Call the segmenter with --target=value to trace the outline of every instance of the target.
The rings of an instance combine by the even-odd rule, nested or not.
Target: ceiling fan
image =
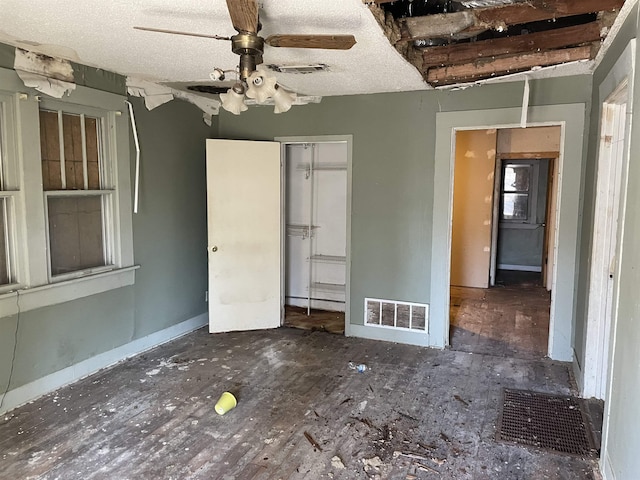
[[[235,85],[225,94],[221,94],[224,108],[236,114],[247,109],[243,99],[245,92],[249,98],[254,98],[258,103],[262,103],[272,97],[276,103],[276,112],[289,110],[290,105],[286,106],[285,92],[293,96],[292,103],[295,95],[276,85],[275,77],[268,77],[265,73],[256,71],[256,66],[263,62],[264,44],[274,47],[349,50],[356,43],[355,36],[349,35],[278,34],[264,38],[258,35],[261,28],[259,17],[257,0],[226,0],[228,11],[234,28],[238,33],[230,37],[193,33],[146,27],[134,27],[135,29],[156,32],[200,37],[231,41],[232,52],[240,56],[238,70],[239,82]],[[283,101],[280,109],[278,106],[278,96]]]

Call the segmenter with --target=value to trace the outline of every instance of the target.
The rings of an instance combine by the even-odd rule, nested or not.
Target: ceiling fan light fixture
[[[273,76],[261,71],[254,71],[247,79],[247,86],[246,97],[254,99],[259,103],[263,103],[276,94],[276,78]]]
[[[223,108],[233,114],[238,115],[242,112],[247,110],[248,108],[244,100],[244,88],[241,84],[237,83],[231,88],[226,93],[220,94],[220,98]]]
[[[225,71],[219,68],[214,68],[214,69],[209,75],[211,80],[216,81],[224,81],[226,77]]]
[[[296,93],[286,90],[278,85],[273,96],[273,100],[275,105],[274,112],[277,114],[287,112],[291,107],[296,98]]]

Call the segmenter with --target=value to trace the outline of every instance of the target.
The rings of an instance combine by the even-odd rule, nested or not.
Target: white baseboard
[[[601,454],[600,469],[603,480],[616,480],[616,476],[613,470],[610,459],[607,452],[603,451]]]
[[[116,348],[100,354],[21,386],[7,392],[0,414],[4,413],[64,386],[128,358],[134,356],[200,328],[208,323],[208,312],[180,323],[138,339]]]

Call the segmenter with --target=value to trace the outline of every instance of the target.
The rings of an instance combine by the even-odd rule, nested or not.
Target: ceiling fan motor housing
[[[232,52],[240,56],[239,66],[241,79],[246,80],[255,69],[257,65],[263,63],[264,39],[254,33],[248,32],[242,32],[231,37],[232,45]]]

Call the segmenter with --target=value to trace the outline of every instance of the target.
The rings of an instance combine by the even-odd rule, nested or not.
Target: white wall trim
[[[607,379],[606,366],[609,362],[608,351],[611,347],[606,343],[612,338],[611,333],[615,323],[615,306],[607,304],[608,274],[619,273],[618,264],[622,247],[622,232],[617,232],[614,268],[612,273],[608,255],[611,241],[610,222],[615,221],[619,230],[623,227],[624,209],[623,203],[626,196],[626,171],[628,167],[630,152],[633,94],[635,63],[635,40],[631,40],[610,71],[598,88],[600,117],[597,162],[596,195],[594,214],[594,228],[591,249],[591,267],[589,271],[586,328],[584,343],[584,363],[581,394],[587,398],[593,396],[604,399]],[[623,85],[627,85],[625,137],[622,156],[611,148],[610,142],[605,141],[605,135],[611,135],[613,140],[617,139],[619,132],[611,132],[612,125],[605,123],[605,109],[610,116],[617,108],[615,104],[616,100],[611,98]],[[617,182],[618,194],[616,198],[610,198],[611,184]],[[611,165],[618,167],[620,178],[616,178]],[[609,218],[617,206],[617,219]],[[610,325],[606,325],[604,320],[609,313]],[[611,299],[615,303],[616,284]]]
[[[603,480],[616,480],[616,476],[613,469],[611,460],[608,454],[608,452],[604,452],[601,458],[600,465],[600,470]]]
[[[0,414],[4,413],[64,386],[79,380],[100,370],[114,365],[119,362],[187,334],[208,324],[208,314],[204,313],[180,323],[138,339],[65,368],[7,392],[3,402],[3,406]]]
[[[96,274],[55,283],[47,284],[30,288],[23,288],[6,293],[0,294],[0,311],[3,317],[58,304],[84,297],[135,284],[135,271],[140,267],[137,265],[129,267],[107,271]]]
[[[562,126],[561,151],[557,165],[555,189],[559,193],[555,215],[556,223],[554,249],[550,254],[554,267],[548,353],[553,360],[573,361],[573,326],[575,319],[575,286],[577,278],[577,262],[580,243],[579,231],[581,175],[563,175],[564,171],[583,172],[583,144],[585,113],[585,103],[529,107],[529,126]],[[520,127],[521,108],[502,108],[474,111],[442,112],[436,113],[436,139],[435,154],[431,270],[431,332],[433,345],[443,347],[449,343],[449,299],[453,182],[455,136],[456,130],[503,128]],[[567,135],[572,141],[565,142]]]
[[[291,144],[318,143],[347,143],[347,177],[346,208],[347,210],[346,241],[345,304],[345,336],[350,336],[351,310],[351,228],[352,202],[352,178],[353,148],[353,135],[324,135],[322,136],[293,136],[275,137],[273,140],[281,143],[281,210],[282,236],[281,257],[282,261],[281,308],[281,325],[284,321],[285,285],[284,287],[285,275],[285,266],[284,262],[285,256],[285,244],[286,235],[284,231],[285,227],[285,210],[286,206],[285,177],[285,157],[284,150],[286,145]]]

